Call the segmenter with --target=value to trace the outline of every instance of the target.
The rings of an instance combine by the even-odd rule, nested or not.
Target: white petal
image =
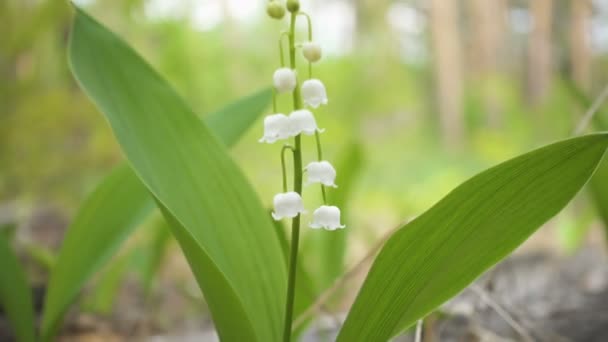
[[[313,114],[308,110],[303,109],[301,110],[297,110],[291,113],[289,117],[290,123],[290,136],[296,136],[302,133],[304,134],[311,135],[315,134],[316,131],[323,132],[324,130],[318,128],[316,121]]]
[[[287,68],[280,68],[274,72],[273,78],[273,82],[276,89],[279,93],[291,92],[295,89],[297,82],[296,74],[294,70]]]
[[[290,135],[290,129],[289,118],[283,114],[280,113],[267,116],[264,121],[264,136],[258,141],[260,142],[273,143],[278,140],[287,139]]]
[[[308,179],[306,184],[316,183],[320,183],[326,186],[337,187],[336,183],[335,185],[336,172],[335,168],[327,161],[321,161],[319,162],[313,162],[309,163],[306,167]]]
[[[272,216],[275,220],[279,220],[283,218],[292,218],[297,216],[300,214],[305,212],[301,196],[295,192],[289,192],[285,193],[280,193],[275,196],[273,201],[275,210],[272,214]]]
[[[320,80],[316,79],[310,79],[305,81],[302,85],[301,92],[304,103],[313,108],[317,108],[322,104],[327,104],[328,102],[325,86]]]
[[[323,228],[327,230],[331,230],[342,229],[346,227],[340,224],[340,209],[335,206],[329,206],[323,205],[315,210],[313,213],[313,222],[310,223],[309,226],[314,229]]]

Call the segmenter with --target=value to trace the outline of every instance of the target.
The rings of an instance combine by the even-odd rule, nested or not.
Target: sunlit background
[[[608,82],[608,0],[464,1],[302,0],[301,8],[312,16],[315,40],[323,46],[324,58],[312,70],[327,86],[330,104],[317,111],[317,122],[327,131],[322,135],[326,158],[337,161],[356,150],[357,161],[352,163],[353,181],[344,211],[349,237],[347,264],[352,264],[383,235],[404,220],[420,214],[458,184],[487,167],[545,143],[571,136],[586,110]],[[3,0],[0,9],[0,222],[17,222],[19,243],[38,283],[43,284],[66,227],[84,197],[123,157],[106,122],[76,84],[67,66],[66,48],[73,9],[65,2],[53,0]],[[80,0],[75,2],[122,37],[170,81],[196,112],[205,115],[232,101],[270,85],[272,72],[279,67],[278,38],[288,20],[275,21],[265,14],[265,0],[134,0],[112,1]],[[601,242],[601,226],[587,197],[582,196],[534,237],[527,248],[550,248],[566,253],[585,241]],[[270,206],[273,194],[281,190],[279,152],[276,145],[259,144],[263,126],[260,119],[232,152],[265,204]],[[163,301],[179,307],[180,315],[155,320],[157,326],[167,327],[198,309],[189,298],[201,298],[178,249],[173,247],[159,280],[168,289]],[[316,187],[305,188],[305,195],[312,209],[320,196]],[[305,141],[305,161],[314,158],[313,140]],[[288,97],[279,101],[281,111],[290,112]],[[314,254],[314,238],[305,245],[304,253]],[[299,34],[303,40],[306,27],[301,25]],[[146,237],[143,231],[132,242]],[[128,279],[123,287],[136,286]],[[337,184],[344,170],[338,170]],[[88,307],[103,312],[93,304]]]

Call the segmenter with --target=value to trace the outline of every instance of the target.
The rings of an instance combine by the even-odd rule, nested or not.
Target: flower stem
[[[301,214],[292,219],[292,233],[290,255],[288,277],[288,283],[284,324],[283,337],[283,342],[289,342],[291,339],[293,316],[293,310],[295,295],[296,270],[299,242]],[[301,195],[302,192],[302,163],[301,140],[301,135],[295,136],[294,159],[294,191]],[[296,70],[295,45],[295,28],[297,13],[291,13],[289,36],[289,49],[290,65],[291,69]],[[302,108],[299,83],[293,91],[293,101],[294,111]]]
[[[304,16],[306,18],[308,27],[308,41],[311,42],[313,41],[312,25],[310,16],[307,13],[303,12],[298,12],[298,15]],[[312,64],[310,61],[308,64],[308,78],[311,79],[312,77]]]
[[[315,134],[315,138],[316,142],[317,150],[318,161],[322,161],[323,159],[321,144],[320,139],[320,135],[318,131],[316,131]],[[321,191],[323,202],[323,204],[327,205],[327,199],[325,187],[322,183],[321,186]]]
[[[295,151],[294,147],[293,147],[289,145],[284,145],[281,151],[281,162],[282,170],[283,192],[286,193],[287,191],[287,179],[286,170],[285,155],[285,151],[289,149],[293,152]]]
[[[280,36],[278,41],[280,56],[280,61],[281,67],[285,67],[284,53],[283,46],[283,38],[285,35],[289,35],[287,31],[283,31]]]

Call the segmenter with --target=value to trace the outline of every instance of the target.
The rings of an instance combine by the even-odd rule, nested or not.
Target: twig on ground
[[[602,91],[599,96],[595,99],[591,106],[587,111],[579,123],[577,127],[573,133],[573,135],[577,136],[583,133],[583,132],[589,124],[593,117],[597,112],[602,104],[608,97],[608,84]]]
[[[486,291],[476,284],[472,283],[469,288],[479,296],[481,300],[493,309],[503,320],[521,336],[524,341],[529,342],[533,342],[534,340],[530,333],[514,319],[509,312],[496,302],[491,297]]]
[[[415,336],[415,342],[422,342],[422,336],[423,320],[421,319],[417,321]]]

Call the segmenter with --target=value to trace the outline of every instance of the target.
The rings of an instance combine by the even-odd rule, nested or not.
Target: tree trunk
[[[437,88],[436,92],[442,138],[446,148],[459,148],[462,144],[463,138],[462,96],[463,90],[461,45],[459,21],[459,9],[457,0],[432,0],[430,13],[434,59],[435,80]]]
[[[529,2],[531,15],[533,20],[533,29],[529,37],[528,56],[529,60],[528,63],[528,88],[529,98],[532,104],[536,105],[541,103],[548,93],[551,83],[552,70],[551,31],[553,4],[553,0],[534,0]],[[576,0],[572,2],[577,2],[581,0]]]
[[[502,59],[504,55],[506,20],[505,22],[506,8],[506,0],[469,0],[470,25],[470,32],[472,39],[468,60],[473,79],[480,87],[483,99],[483,105],[489,125],[493,127],[499,127],[502,121],[502,110],[496,89],[494,83],[499,72]]]
[[[572,78],[578,87],[585,92],[589,91],[591,80],[591,62],[590,39],[590,24],[592,5],[589,0],[576,0],[571,2],[570,48],[570,58]]]

